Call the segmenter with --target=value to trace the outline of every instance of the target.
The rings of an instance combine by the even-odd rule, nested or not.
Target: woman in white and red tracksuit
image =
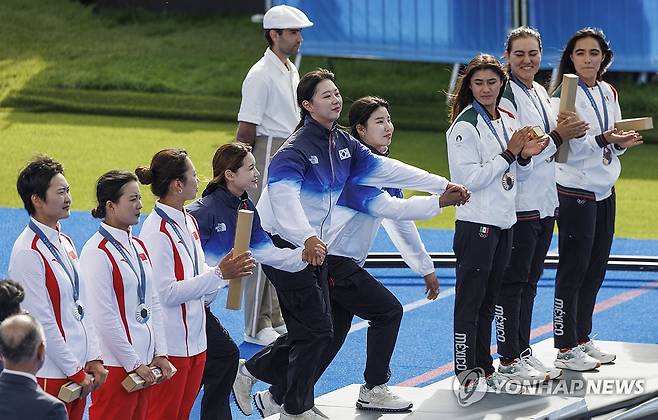
[[[91,212],[94,217],[103,219],[98,230],[86,243],[80,257],[81,270],[85,277],[93,280],[89,285],[89,304],[104,356],[104,363],[109,372],[108,379],[103,387],[93,392],[89,415],[91,420],[124,418],[134,420],[146,420],[148,411],[151,392],[150,387],[129,393],[120,385],[128,374],[135,372],[151,386],[156,380],[151,367],[159,367],[163,374],[161,381],[169,379],[172,370],[166,358],[167,351],[164,327],[159,301],[153,282],[153,273],[148,251],[143,242],[132,235],[131,227],[139,222],[141,195],[136,176],[127,171],[110,171],[99,178],[96,188],[98,206]]]
[[[47,346],[44,364],[36,374],[38,382],[42,389],[53,396],[57,396],[62,386],[71,380],[83,387],[83,397],[66,404],[68,416],[73,420],[81,420],[85,412],[86,393],[102,384],[108,372],[102,367],[101,354],[96,333],[87,306],[89,280],[80,273],[77,254],[72,240],[61,232],[59,220],[69,218],[71,199],[68,182],[64,176],[64,169],[60,163],[46,156],[38,156],[20,172],[17,183],[18,192],[30,217],[29,223],[14,243],[9,263],[9,276],[25,288],[24,308],[43,325]]]
[[[206,358],[205,303],[213,300],[219,289],[227,284],[222,273],[228,278],[236,278],[250,274],[255,264],[248,252],[234,258],[231,252],[215,267],[206,266],[196,219],[184,210],[184,202],[195,198],[198,188],[198,180],[194,166],[183,149],[165,149],[155,154],[149,167],[140,167],[135,170],[141,184],[151,184],[151,190],[159,198],[154,209],[144,222],[140,235],[150,253],[153,269],[153,276],[164,316],[167,345],[169,359],[178,371],[172,379],[154,386],[149,412],[149,419],[187,419],[200,388]]]

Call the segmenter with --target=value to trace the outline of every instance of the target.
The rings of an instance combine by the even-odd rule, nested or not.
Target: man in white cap
[[[302,42],[301,30],[314,25],[301,10],[287,5],[279,5],[269,9],[263,17],[263,26],[266,39],[269,45],[261,59],[251,67],[242,85],[242,100],[238,118],[237,140],[251,145],[257,168],[262,175],[258,190],[250,192],[252,201],[257,202],[264,184],[267,180],[267,168],[271,157],[294,130],[300,119],[300,112],[296,99],[296,91],[299,80],[298,70],[288,57],[297,54]],[[275,290],[263,273],[259,265],[251,281],[244,281],[245,289],[245,327],[244,340],[253,344],[268,345],[286,331]]]

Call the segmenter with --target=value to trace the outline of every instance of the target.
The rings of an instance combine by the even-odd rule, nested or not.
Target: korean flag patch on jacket
[[[348,148],[343,148],[338,151],[339,153],[339,157],[342,161],[351,157],[351,155]]]

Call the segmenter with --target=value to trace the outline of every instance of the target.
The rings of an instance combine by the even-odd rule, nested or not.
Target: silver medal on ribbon
[[[75,319],[79,321],[81,321],[84,317],[84,307],[81,302],[79,300],[75,301],[74,300],[73,309],[73,314]]]
[[[137,322],[142,323],[142,324],[147,322],[150,317],[151,313],[151,311],[150,307],[143,303],[137,306],[135,314]]]

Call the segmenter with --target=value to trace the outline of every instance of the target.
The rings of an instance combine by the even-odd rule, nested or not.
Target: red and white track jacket
[[[105,365],[109,366],[122,367],[129,373],[142,364],[149,364],[155,356],[167,356],[166,339],[159,300],[154,284],[153,273],[148,251],[143,243],[129,232],[101,223],[102,227],[119,242],[139,276],[140,270],[137,258],[141,260],[144,269],[146,282],[145,293],[145,305],[152,311],[149,318],[144,324],[137,321],[136,312],[140,303],[138,295],[139,282],[137,277],[124,257],[104,236],[97,231],[84,245],[80,258],[81,271],[88,282],[90,311],[98,333]]]
[[[59,264],[46,246],[29,227],[25,228],[14,243],[9,264],[9,278],[20,283],[25,288],[25,298],[22,306],[43,325],[46,338],[46,353],[45,362],[36,376],[42,378],[68,378],[80,383],[84,378],[84,366],[89,361],[102,359],[99,344],[88,306],[89,298],[89,281],[79,269],[77,254],[72,240],[58,229],[53,229],[32,219],[59,251],[64,262],[71,261],[78,269],[80,280],[80,301],[85,307],[85,315],[80,322],[74,316],[73,286],[63,267]]]
[[[164,211],[177,225],[190,252],[191,257],[172,227],[154,211],[149,214],[142,227],[140,237],[148,249],[152,263],[154,283],[157,289],[164,318],[168,353],[172,356],[185,357],[196,355],[206,350],[205,315],[204,296],[215,294],[219,288],[229,283],[216,275],[214,269],[206,265],[196,220],[189,214],[156,201],[156,207]],[[197,257],[199,266],[198,275],[194,276],[193,246],[196,247]]]

